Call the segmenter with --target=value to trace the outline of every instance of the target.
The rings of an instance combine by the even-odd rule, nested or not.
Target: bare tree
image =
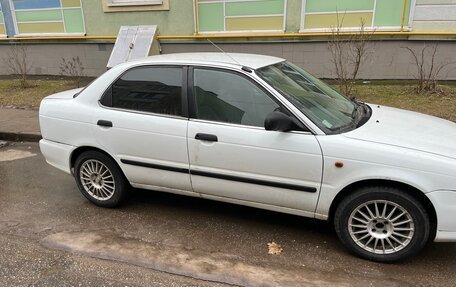
[[[333,65],[340,91],[344,93],[347,96],[351,96],[352,94],[354,84],[359,72],[359,70],[368,54],[369,46],[374,31],[370,32],[366,31],[364,19],[361,19],[360,32],[347,34],[342,31],[344,16],[339,22],[339,14],[337,14],[337,27],[332,27],[330,39],[328,43],[328,47],[330,51]]]
[[[80,85],[82,78],[85,75],[84,72],[85,69],[79,57],[80,56],[77,56],[72,58],[69,60],[64,59],[66,58],[62,58],[62,61],[60,67],[60,71],[62,75],[70,76],[74,78],[78,87],[80,87]]]
[[[430,46],[424,44],[423,48],[418,51],[413,50],[409,47],[402,47],[409,51],[413,58],[415,65],[417,69],[417,73],[416,77],[417,81],[415,89],[417,93],[434,93],[438,94],[443,92],[441,88],[438,85],[438,77],[441,72],[444,68],[448,66],[456,63],[450,61],[436,62],[436,56],[438,52],[438,45]]]
[[[27,46],[14,44],[10,46],[10,49],[6,58],[4,58],[4,62],[12,74],[21,76],[20,77],[21,88],[27,88],[28,86],[27,78],[32,66],[29,61],[28,50]]]

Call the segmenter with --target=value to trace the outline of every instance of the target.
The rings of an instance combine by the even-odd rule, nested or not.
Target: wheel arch
[[[365,180],[359,181],[352,183],[341,190],[336,196],[332,202],[329,210],[328,221],[331,222],[333,221],[335,212],[337,207],[344,198],[359,189],[365,187],[369,186],[392,187],[398,188],[415,197],[426,209],[430,217],[430,221],[432,226],[430,237],[430,241],[435,238],[437,226],[437,214],[435,209],[432,203],[426,195],[420,190],[408,184],[401,182],[392,180],[378,179],[367,179]]]
[[[72,151],[71,155],[70,156],[70,169],[73,175],[74,173],[74,166],[78,157],[83,153],[86,152],[91,151],[95,151],[103,154],[107,156],[113,160],[119,169],[122,173],[125,179],[126,177],[124,172],[118,163],[112,155],[105,151],[99,148],[92,146],[81,146]]]

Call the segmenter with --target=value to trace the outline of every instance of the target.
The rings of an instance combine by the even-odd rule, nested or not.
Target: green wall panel
[[[286,16],[286,32],[290,33],[294,33],[299,32],[299,31],[301,27],[301,16],[302,16],[300,12],[302,11],[302,1],[292,1],[288,0],[287,3],[286,11],[287,9]]]
[[[61,0],[62,6],[65,7],[79,7],[81,6],[80,1],[81,0]]]
[[[3,17],[3,15],[1,11],[0,13],[0,24],[4,22]]]
[[[5,35],[6,33],[4,25],[0,23],[0,34]]]
[[[228,18],[226,20],[226,29],[229,31],[233,31],[256,30],[283,30],[283,16],[274,16],[272,17],[250,17]]]
[[[364,20],[366,26],[371,26],[373,13],[348,13],[343,16],[341,15],[338,17],[336,13],[331,14],[322,14],[306,15],[304,27],[307,29],[326,28],[334,28],[340,25],[342,27],[360,27],[362,20]]]
[[[65,23],[65,28],[67,33],[84,33],[84,27],[82,11],[80,8],[76,8],[72,9],[64,9],[63,11]]]
[[[62,20],[62,13],[60,9],[56,10],[48,10],[26,11],[17,11],[15,12],[17,21],[19,22],[36,21],[57,21]]]
[[[44,22],[42,23],[19,23],[18,25],[19,33],[23,34],[50,33],[64,33],[64,24],[60,22],[47,22],[49,23]]]
[[[357,10],[372,10],[374,5],[374,0],[306,0],[306,12],[327,12],[340,11],[338,12]],[[398,2],[402,0],[394,0]]]
[[[382,27],[383,26],[401,26],[402,22],[402,18],[404,2],[396,0],[377,0],[376,8],[375,13],[374,26]],[[410,8],[410,0],[408,0],[406,11],[405,25],[407,25],[409,16]]]
[[[255,15],[280,14],[284,14],[284,0],[265,0],[263,1],[257,1],[235,2],[226,2],[225,12],[227,16],[232,16]]]
[[[224,22],[223,3],[202,3],[198,4],[199,26],[199,31],[224,31]]]

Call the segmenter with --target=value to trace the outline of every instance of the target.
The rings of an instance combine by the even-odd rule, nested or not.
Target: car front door
[[[186,80],[186,67],[160,66],[147,66],[130,69],[126,72],[113,83],[100,102],[101,107],[97,115],[99,125],[96,129],[96,137],[99,144],[116,157],[129,181],[135,186],[140,187],[151,188],[180,193],[191,192],[186,134],[188,122],[187,111],[186,89],[182,89],[183,84]]]
[[[191,179],[194,191],[201,193],[202,197],[228,201],[267,208],[281,207],[300,211],[306,213],[313,214],[318,198],[322,174],[322,156],[320,147],[314,135],[307,132],[288,132],[266,131],[264,127],[264,119],[274,110],[286,110],[269,93],[252,79],[241,72],[200,67],[190,68],[190,109],[191,117],[188,127],[188,143]]]

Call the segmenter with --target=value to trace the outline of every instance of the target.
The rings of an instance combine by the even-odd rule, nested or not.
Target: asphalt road
[[[90,204],[77,190],[73,178],[46,164],[36,143],[16,143],[0,149],[0,286],[230,286],[226,284],[251,286],[456,286],[456,244],[431,244],[415,258],[396,264],[378,264],[356,258],[349,254],[338,241],[330,225],[324,222],[234,205],[149,191],[135,190],[131,198],[123,207],[116,209],[103,209]],[[283,253],[269,256],[267,244],[274,241],[282,246]]]

